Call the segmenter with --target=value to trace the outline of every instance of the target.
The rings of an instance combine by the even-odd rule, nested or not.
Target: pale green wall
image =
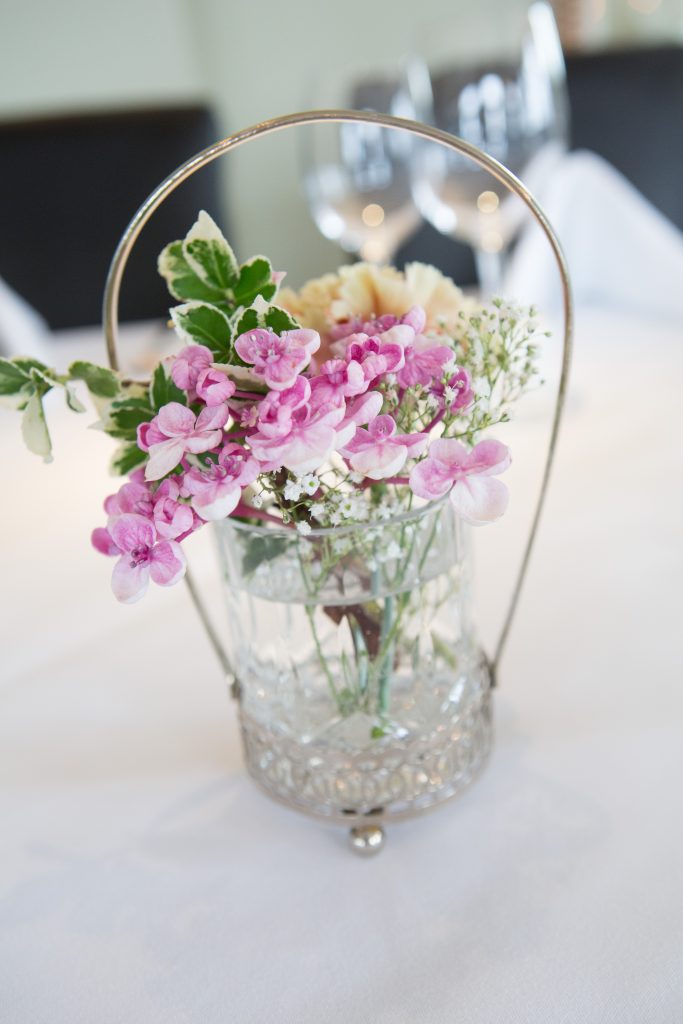
[[[343,67],[352,60],[371,68],[380,55],[398,58],[410,46],[415,20],[462,16],[466,26],[472,0],[349,0],[326,5],[317,0],[152,0],[24,0],[23,4],[0,0],[0,116],[6,117],[65,110],[207,98],[216,109],[225,132],[277,114],[316,105],[306,94],[305,80],[321,69]],[[279,268],[289,269],[292,284],[340,262],[341,252],[319,236],[300,197],[297,143],[291,132],[270,142],[250,145],[224,162],[234,242],[243,257],[255,249],[269,252]],[[657,13],[639,17],[626,0],[608,0],[605,17],[591,31],[596,42],[653,35],[681,37],[681,0],[664,0]],[[500,12],[517,0],[491,0]],[[580,4],[599,5],[600,0],[575,0]]]

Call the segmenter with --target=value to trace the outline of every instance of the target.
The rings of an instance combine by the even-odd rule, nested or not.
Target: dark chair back
[[[220,135],[211,112],[204,107],[192,106],[58,117],[0,124],[0,276],[46,318],[53,330],[100,322],[102,297],[108,267],[120,237],[135,212],[151,191],[171,172],[192,155],[216,141]],[[216,166],[210,165],[184,183],[154,215],[142,233],[132,255],[122,288],[121,319],[136,320],[165,316],[172,301],[156,271],[156,258],[165,244],[184,235],[202,207],[227,229],[221,209]]]

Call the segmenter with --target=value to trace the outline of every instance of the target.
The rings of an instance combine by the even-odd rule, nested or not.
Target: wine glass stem
[[[498,252],[487,252],[480,249],[475,249],[474,254],[478,280],[481,294],[484,299],[489,299],[500,295],[502,286],[503,270],[503,264],[502,255]]]

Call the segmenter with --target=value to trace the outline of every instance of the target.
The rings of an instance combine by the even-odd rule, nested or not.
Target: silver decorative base
[[[382,849],[384,838],[383,827],[390,821],[413,818],[458,796],[480,773],[488,758],[492,740],[491,696],[487,669],[483,665],[459,700],[444,703],[430,721],[406,737],[391,736],[357,747],[348,731],[343,734],[347,742],[340,742],[339,733],[333,733],[334,742],[298,742],[274,726],[269,727],[240,711],[246,764],[250,775],[269,796],[288,807],[318,819],[350,826],[349,842],[353,851],[366,856]]]
[[[365,857],[371,856],[377,853],[382,849],[385,839],[385,833],[381,826],[375,825],[365,825],[351,828],[349,835],[349,844],[352,851],[360,856]]]

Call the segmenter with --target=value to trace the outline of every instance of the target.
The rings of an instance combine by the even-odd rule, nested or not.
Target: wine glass
[[[564,66],[558,33],[550,6],[543,0],[537,0],[525,8],[513,3],[504,7],[482,0],[476,9],[470,7],[466,23],[444,22],[422,31],[421,54],[412,60],[409,72],[410,92],[418,117],[479,147],[512,170],[535,192],[566,147],[568,120]],[[473,246],[481,291],[487,296],[499,293],[503,269],[503,259],[526,217],[525,205],[494,178],[464,155],[453,153],[431,142],[415,146],[413,164],[413,193],[418,209],[438,230]]]
[[[421,220],[412,196],[410,169],[413,139],[406,133],[372,124],[348,123],[323,125],[302,136],[305,193],[314,220],[323,235],[338,242],[345,250],[373,263],[389,263],[402,242],[414,231]],[[413,118],[414,111],[404,67],[395,61],[384,66],[380,62],[334,69],[318,77],[308,94],[309,105],[318,108],[335,108],[386,113],[399,117]]]

